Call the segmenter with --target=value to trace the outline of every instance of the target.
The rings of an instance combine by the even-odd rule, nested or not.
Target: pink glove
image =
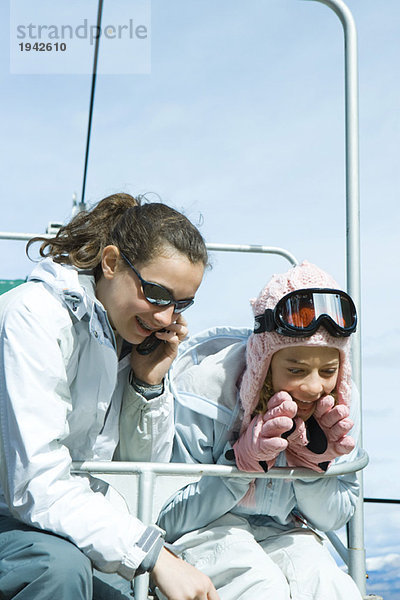
[[[336,405],[333,397],[329,395],[318,400],[313,416],[308,419],[306,426],[301,419],[296,418],[296,430],[287,436],[288,446],[286,450],[287,464],[292,467],[296,466],[307,467],[318,472],[325,472],[334,458],[350,453],[355,447],[354,439],[347,434],[353,426],[353,422],[349,417],[349,408],[345,405]],[[304,430],[306,430],[308,439],[304,440]]]
[[[275,460],[279,453],[287,448],[288,442],[280,436],[286,431],[288,431],[292,428],[293,424],[292,420],[297,411],[297,406],[288,393],[284,392],[278,392],[272,396],[268,403],[268,411],[263,415],[259,414],[253,418],[245,432],[238,439],[233,446],[238,469],[245,471],[252,471],[265,472],[274,465]]]

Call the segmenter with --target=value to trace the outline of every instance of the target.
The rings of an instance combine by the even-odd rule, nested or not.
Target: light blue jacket
[[[129,355],[118,361],[115,338],[103,306],[96,298],[93,277],[82,275],[75,268],[58,264],[47,258],[39,263],[32,273],[30,280],[0,297],[0,515],[11,515],[23,522],[67,538],[79,547],[100,570],[119,573],[130,580],[149,550],[147,529],[138,519],[115,508],[102,493],[99,480],[71,473],[71,461],[98,460],[111,460],[118,442],[121,401],[142,402],[143,407],[131,429],[130,436],[133,460],[169,460],[172,439],[172,397],[167,388],[165,393],[148,406],[128,382],[130,366]],[[147,419],[148,408],[165,424],[157,437],[152,435],[152,415]]]
[[[240,429],[241,413],[237,383],[245,367],[246,342],[251,330],[243,329],[216,328],[204,332],[182,344],[178,358],[173,365],[170,374],[175,400],[175,437],[172,458],[174,462],[235,465],[226,456]],[[192,483],[176,493],[162,508],[158,523],[167,532],[166,539],[172,543],[185,533],[203,527],[228,512],[243,516],[256,525],[271,525],[280,529],[292,529],[295,525],[293,511],[300,513],[313,526],[322,531],[336,530],[345,524],[352,516],[359,489],[355,473],[336,477],[325,477],[315,480],[288,480],[273,478],[256,479],[256,500],[253,507],[239,503],[248,490],[252,477],[234,478],[202,477],[198,482]],[[352,418],[356,423],[358,394],[353,390],[352,399]],[[286,466],[285,455],[282,451],[276,462],[276,466]],[[356,454],[355,449],[351,454],[336,460],[340,462],[351,460]],[[357,439],[357,425],[351,433]]]

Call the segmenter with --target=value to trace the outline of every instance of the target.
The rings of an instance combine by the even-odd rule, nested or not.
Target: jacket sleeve
[[[164,505],[160,512],[158,523],[166,532],[166,540],[172,543],[187,532],[203,527],[232,509],[246,493],[253,477],[233,478],[225,477],[203,476],[197,481],[189,484],[174,494]],[[181,409],[177,406],[177,419],[173,458],[174,462],[197,464],[223,464],[236,467],[234,460],[230,460],[225,456],[227,450],[231,449],[231,445],[228,440],[222,445],[213,441],[223,438],[227,427],[207,417],[194,412],[186,408]],[[216,450],[219,446],[223,451]]]
[[[107,572],[117,572],[129,580],[156,542],[159,535],[130,515],[114,508],[104,496],[91,490],[88,477],[71,474],[71,456],[65,442],[70,432],[68,417],[75,413],[66,370],[64,351],[59,333],[61,325],[68,329],[68,315],[54,296],[44,304],[39,296],[33,310],[30,303],[9,306],[2,310],[0,329],[0,470],[1,482],[9,510],[14,517],[32,526],[55,533],[71,541],[83,551],[98,569]],[[90,395],[90,389],[81,391]]]
[[[325,477],[321,479],[310,481],[294,480],[294,490],[297,502],[297,506],[300,511],[313,526],[322,531],[329,531],[338,529],[348,522],[354,513],[355,506],[359,493],[359,485],[355,474],[348,474],[344,476],[332,477]]]
[[[122,403],[120,419],[120,440],[115,456],[115,460],[126,461],[149,462],[169,462],[171,458],[174,433],[174,413],[173,398],[169,388],[168,375],[164,382],[164,392],[152,399],[148,400],[141,395],[129,382],[125,388]]]
[[[360,487],[356,473],[348,473],[348,474],[335,477],[323,477],[316,480],[303,480],[297,479],[293,481],[294,492],[296,497],[297,506],[300,511],[314,527],[322,531],[329,531],[338,529],[348,522],[354,513],[356,502],[360,492]],[[355,459],[357,455],[360,428],[359,407],[359,393],[353,382],[352,388],[351,417],[354,422],[354,426],[350,433],[356,442],[356,447],[350,454],[336,459],[334,464],[339,465]]]

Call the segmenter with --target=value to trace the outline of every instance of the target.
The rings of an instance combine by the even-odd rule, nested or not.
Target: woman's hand
[[[188,563],[182,560],[164,548],[163,548],[159,556],[155,566],[151,573],[151,578],[155,584],[168,600],[219,600],[219,597],[210,579],[204,574]]]
[[[136,350],[136,346],[133,346],[131,357],[131,366],[134,373],[137,378],[146,383],[153,385],[161,383],[163,379],[177,355],[179,344],[185,339],[188,334],[187,323],[182,314],[178,314],[175,322],[171,323],[165,331],[158,331],[154,334],[157,339],[161,340],[161,342],[154,351],[146,355],[140,355]]]

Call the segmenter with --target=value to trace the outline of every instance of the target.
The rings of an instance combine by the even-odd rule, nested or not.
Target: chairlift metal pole
[[[341,0],[312,0],[324,4],[334,11],[340,20],[343,28],[344,36],[345,82],[345,148],[346,210],[346,262],[347,288],[354,300],[360,316],[361,310],[360,259],[360,221],[359,198],[359,151],[358,98],[358,69],[357,32],[353,16],[347,5]],[[360,494],[357,504],[355,514],[349,524],[349,572],[358,586],[362,595],[366,594],[364,533],[363,512],[363,477],[361,471],[357,475],[360,486]],[[353,378],[357,385],[362,399],[361,364],[361,340],[360,325],[352,343],[352,358]],[[360,445],[362,445],[362,413],[360,404]]]

